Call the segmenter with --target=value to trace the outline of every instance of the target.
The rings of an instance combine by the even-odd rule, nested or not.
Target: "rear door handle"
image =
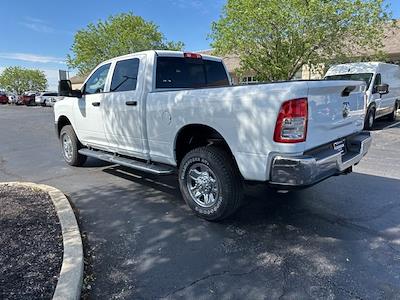
[[[100,106],[100,102],[92,102],[92,105],[96,107]]]
[[[129,106],[137,106],[137,101],[126,101],[125,104]]]

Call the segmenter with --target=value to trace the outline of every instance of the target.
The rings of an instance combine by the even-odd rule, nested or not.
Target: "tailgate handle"
[[[348,97],[351,93],[352,92],[356,89],[356,86],[348,86],[342,91],[341,96],[344,97]]]
[[[92,105],[96,107],[100,106],[100,102],[92,102]]]

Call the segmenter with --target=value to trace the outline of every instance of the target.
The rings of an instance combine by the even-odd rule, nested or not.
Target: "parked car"
[[[18,96],[17,95],[13,93],[10,93],[7,95],[9,100],[8,102],[11,104],[16,104],[18,100]]]
[[[8,104],[9,99],[8,98],[7,94],[3,92],[0,92],[0,103],[3,104]]]
[[[52,108],[55,104],[55,103],[64,99],[64,96],[57,96],[53,98],[52,99],[52,100],[47,102],[46,105],[47,106],[51,106]]]
[[[18,94],[17,99],[16,105],[24,105],[23,96],[24,95],[19,95]]]
[[[43,92],[38,94],[35,98],[36,105],[47,106],[54,106],[50,104],[54,102],[55,102],[55,97],[59,96],[57,92],[46,91],[48,92]]]
[[[331,80],[362,80],[367,84],[366,101],[366,108],[365,129],[372,129],[375,119],[387,116],[391,121],[395,121],[397,108],[400,108],[400,66],[392,64],[377,62],[367,62],[365,63],[354,63],[337,65],[330,68],[326,74],[324,79]]]
[[[35,100],[37,93],[38,92],[29,92],[31,91],[23,93],[23,94],[21,98],[22,100],[22,104],[29,106],[35,106],[36,104]]]
[[[173,174],[177,170],[180,189],[185,201],[198,216],[208,220],[220,220],[232,214],[239,207],[242,196],[243,180],[262,183],[283,191],[311,186],[331,176],[349,173],[368,151],[371,143],[370,132],[363,132],[365,83],[360,81],[294,81],[252,85],[230,86],[230,78],[221,59],[211,56],[171,51],[146,51],[111,59],[99,65],[86,80],[82,90],[72,90],[70,81],[60,81],[59,88],[60,94],[67,97],[55,104],[54,109],[56,127],[65,161],[72,166],[81,166],[89,156],[157,175]]]

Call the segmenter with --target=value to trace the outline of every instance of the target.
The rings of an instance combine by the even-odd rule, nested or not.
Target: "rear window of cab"
[[[179,88],[195,88],[212,87],[229,86],[229,80],[226,72],[223,63],[219,61],[207,60],[199,58],[173,57],[157,57],[156,80],[156,88],[160,89]]]

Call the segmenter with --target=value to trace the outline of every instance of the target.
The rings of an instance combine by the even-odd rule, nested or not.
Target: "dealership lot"
[[[84,168],[71,168],[64,163],[54,131],[52,108],[0,106],[0,181],[31,181],[55,186],[67,194],[79,213],[82,231],[87,234],[95,280],[91,285],[89,294],[94,298],[192,298],[239,299],[245,297],[253,299],[274,298],[354,298],[371,299],[400,297],[400,124],[378,121],[373,132],[374,142],[369,154],[350,175],[332,178],[306,190],[285,194],[277,194],[263,186],[247,187],[244,205],[232,218],[221,223],[210,223],[195,217],[182,201],[175,176],[159,178],[90,159]]]

